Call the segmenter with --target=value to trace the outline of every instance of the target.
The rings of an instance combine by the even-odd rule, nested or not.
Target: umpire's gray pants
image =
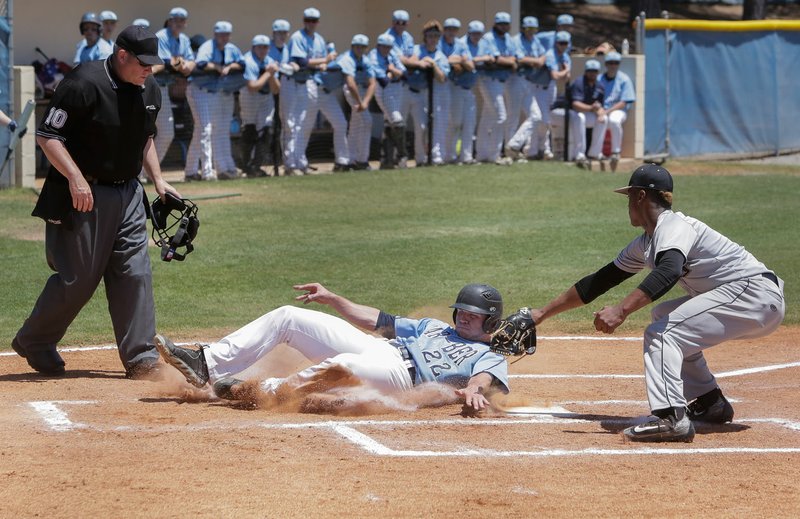
[[[16,336],[21,346],[31,351],[55,348],[80,310],[89,301],[102,279],[105,284],[106,295],[120,357],[126,368],[148,357],[157,358],[158,354],[152,341],[155,334],[155,316],[145,210],[143,204],[143,188],[135,179],[118,186],[93,185],[94,207],[91,212],[72,212],[69,216],[73,225],[72,230],[50,223],[46,224],[46,251],[48,264],[55,273],[49,278],[30,315]]]

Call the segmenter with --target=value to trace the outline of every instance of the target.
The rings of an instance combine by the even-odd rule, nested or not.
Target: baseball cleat
[[[722,424],[732,422],[734,415],[734,409],[727,399],[721,393],[717,400],[709,406],[705,406],[696,400],[687,406],[687,416],[693,421]]]
[[[611,157],[610,158],[610,167],[612,172],[616,172],[617,167],[619,162],[619,153],[612,153]]]
[[[169,339],[161,335],[156,335],[154,339],[156,347],[164,360],[181,372],[189,383],[199,388],[203,387],[208,383],[209,377],[208,370],[202,349],[196,350],[177,346]]]
[[[695,430],[693,425],[688,416],[684,416],[680,421],[674,417],[662,418],[653,417],[654,419],[645,423],[627,428],[623,431],[623,435],[626,440],[638,442],[684,442],[688,443],[692,442],[695,435]]]
[[[215,382],[212,387],[215,395],[220,398],[228,400],[238,400],[235,389],[244,382],[242,380],[231,377],[226,377]]]

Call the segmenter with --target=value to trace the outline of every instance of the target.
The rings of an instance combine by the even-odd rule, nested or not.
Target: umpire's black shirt
[[[148,139],[156,133],[156,118],[161,106],[161,93],[152,75],[147,78],[144,87],[121,81],[112,68],[112,56],[104,60],[88,62],[80,65],[68,74],[57,86],[44,119],[37,131],[37,136],[60,139],[84,176],[102,182],[135,179],[141,170],[144,147]],[[56,172],[51,169],[50,178]]]

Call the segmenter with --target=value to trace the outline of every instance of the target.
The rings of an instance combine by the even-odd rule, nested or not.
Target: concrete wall
[[[118,31],[138,17],[148,18],[154,31],[162,26],[170,8],[176,5],[184,6],[189,12],[187,32],[190,36],[199,33],[209,37],[216,20],[228,20],[235,26],[231,41],[244,50],[249,49],[251,37],[259,33],[270,35],[272,20],[285,17],[292,25],[292,31],[301,26],[303,8],[312,5],[320,10],[322,15],[319,31],[326,39],[334,41],[340,50],[348,47],[352,34],[365,33],[372,39],[389,27],[392,10],[402,8],[411,13],[410,30],[418,40],[422,24],[430,18],[437,18],[441,21],[450,16],[458,17],[465,26],[469,20],[478,19],[490,24],[496,11],[503,10],[510,12],[514,21],[519,19],[519,0],[468,0],[441,2],[418,0],[312,0],[300,3],[271,0],[234,0],[227,2],[216,0],[176,0],[170,3],[159,0],[140,0],[136,2],[71,0],[60,2],[32,0],[14,3],[14,42],[15,64],[26,65],[37,59],[43,59],[34,51],[37,46],[46,54],[71,64],[77,43],[81,38],[78,27],[81,16],[88,11],[112,10],[119,16]]]

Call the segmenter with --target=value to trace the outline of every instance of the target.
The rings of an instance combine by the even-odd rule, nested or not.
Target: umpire
[[[144,375],[154,369],[158,356],[151,339],[155,336],[155,316],[146,222],[146,197],[137,177],[143,165],[159,196],[164,197],[167,191],[179,195],[162,177],[153,139],[161,100],[159,88],[152,75],[152,66],[163,63],[158,55],[158,41],[155,35],[143,27],[129,26],[118,35],[112,55],[105,59],[85,63],[70,72],[58,86],[44,119],[37,131],[37,141],[52,165],[33,213],[46,221],[46,252],[48,264],[55,273],[49,278],[30,315],[11,343],[14,349],[35,370],[44,375],[59,376],[65,372],[65,364],[55,348],[69,326],[103,279],[119,353],[129,379]]]

